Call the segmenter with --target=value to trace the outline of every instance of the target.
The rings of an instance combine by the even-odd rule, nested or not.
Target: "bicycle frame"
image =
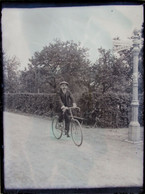
[[[83,137],[82,130],[80,122],[76,119],[72,112],[72,109],[76,109],[80,110],[80,108],[78,107],[67,107],[67,109],[65,109],[70,111],[70,116],[71,120],[70,121],[71,127],[70,125],[71,129],[70,127],[71,135],[72,139],[75,144],[75,145],[79,146],[81,145],[83,141]],[[52,129],[54,136],[58,139],[60,139],[64,131],[65,132],[64,128],[65,130],[64,126],[61,128],[56,128],[56,125],[53,125],[56,123],[54,122],[55,120],[57,124],[58,120],[58,116],[54,117],[52,124]]]
[[[72,109],[78,109],[80,112],[80,108],[78,107],[70,107],[66,108],[70,111],[70,116],[73,121],[74,119],[74,115],[73,117]]]

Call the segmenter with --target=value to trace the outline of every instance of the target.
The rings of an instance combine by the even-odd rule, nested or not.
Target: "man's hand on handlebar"
[[[80,108],[78,107],[77,107],[76,103],[73,103],[73,107],[69,107],[63,106],[61,108],[63,112],[63,114],[66,110],[73,109],[78,109],[80,112]]]
[[[63,112],[64,113],[68,108],[69,107],[63,106],[61,108]]]
[[[73,103],[73,108],[77,108],[77,107],[76,103]]]

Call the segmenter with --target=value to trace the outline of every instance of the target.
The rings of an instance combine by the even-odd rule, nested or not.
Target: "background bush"
[[[5,94],[4,99],[4,106],[5,110],[18,111],[25,113],[27,113],[39,115],[51,116],[52,112],[58,112],[57,107],[58,109],[58,105],[57,96],[56,94],[21,94],[23,93],[19,94],[14,93],[12,94]]]
[[[82,96],[77,103],[78,105],[81,109],[79,116],[85,119],[84,124],[90,125],[94,125],[100,127],[111,127],[115,128],[122,127],[128,127],[130,122],[131,117],[130,112],[131,112],[131,108],[130,104],[131,100],[130,96],[124,94],[120,94],[120,96],[114,94],[114,97],[112,94],[104,96],[103,98],[97,96],[97,98],[94,97],[94,94],[89,94],[87,93],[82,95]],[[30,94],[20,94],[12,93],[10,94],[5,94],[4,99],[4,106],[5,110],[9,110],[9,111],[26,113],[44,116],[48,116],[50,117],[57,113],[59,108],[58,98],[56,93],[52,94],[41,93],[37,94],[38,93]],[[139,122],[142,127],[143,125],[143,117],[144,113],[142,108],[144,103],[143,100],[143,95],[139,95],[139,100],[140,104],[139,109]],[[94,100],[98,98],[97,102]]]

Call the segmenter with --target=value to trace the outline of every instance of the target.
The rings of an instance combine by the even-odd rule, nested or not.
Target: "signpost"
[[[140,49],[139,48],[140,40],[139,31],[135,29],[133,33],[135,35],[132,37],[133,41],[133,47],[132,51],[133,59],[133,78],[132,95],[131,112],[131,120],[129,126],[128,136],[128,140],[127,141],[134,143],[140,142],[141,140],[141,134],[140,125],[138,121],[138,109],[139,105],[138,98],[138,57]],[[132,44],[129,42],[125,41],[121,41],[117,39],[118,40],[114,40],[114,49],[113,47],[114,52],[120,52],[123,50],[124,50],[128,49],[132,47]]]
[[[138,121],[138,109],[139,105],[138,96],[138,57],[140,49],[139,48],[139,43],[140,39],[138,30],[134,30],[133,43],[133,48],[132,52],[133,56],[133,86],[132,101],[131,105],[132,109],[131,114],[131,121],[129,125],[128,140],[132,142],[139,142],[141,140],[141,136],[140,125]]]

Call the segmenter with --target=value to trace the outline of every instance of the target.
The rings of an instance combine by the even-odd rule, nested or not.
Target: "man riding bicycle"
[[[73,96],[68,87],[69,84],[65,81],[62,81],[60,84],[59,98],[60,108],[59,120],[59,124],[61,127],[61,122],[62,124],[64,118],[65,122],[65,135],[66,133],[67,137],[69,137],[69,133],[70,119],[70,113],[68,109],[68,107],[72,107],[72,105],[75,109],[77,107],[75,101],[74,103],[74,99]]]

